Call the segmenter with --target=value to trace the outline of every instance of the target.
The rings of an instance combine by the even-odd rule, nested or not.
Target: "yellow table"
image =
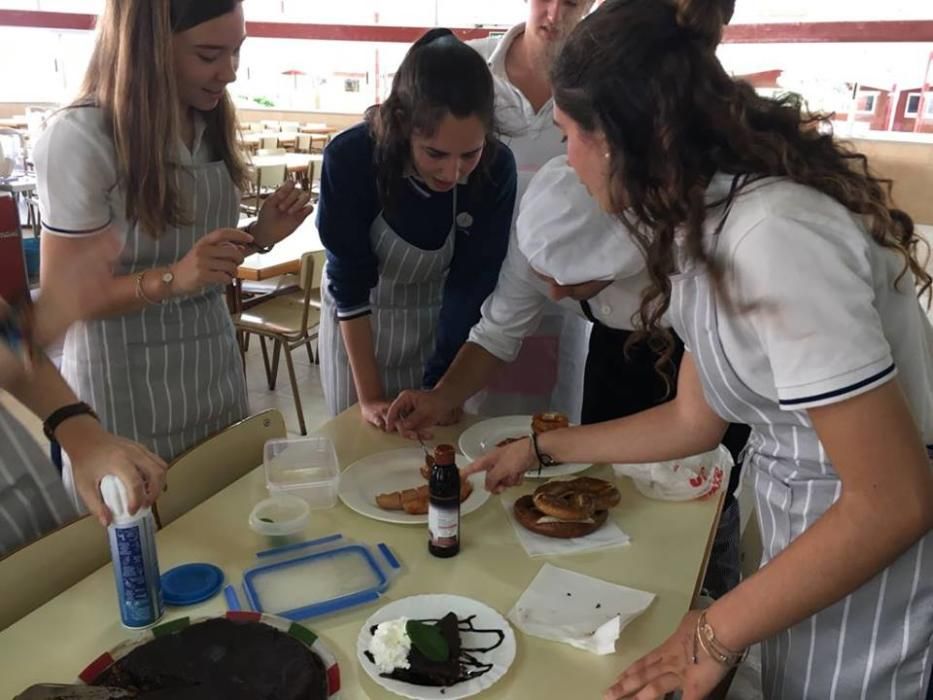
[[[486,698],[597,698],[624,666],[659,643],[674,629],[694,597],[717,520],[719,502],[659,503],[641,497],[627,479],[621,483],[622,503],[613,513],[618,523],[632,538],[632,544],[620,549],[549,559],[552,564],[658,594],[649,610],[623,630],[615,655],[600,657],[564,645],[527,636],[517,631],[517,657],[507,675],[482,696]],[[528,558],[517,541],[498,498],[493,496],[481,509],[463,518],[462,553],[450,560],[435,559],[427,553],[425,526],[389,525],[362,517],[340,504],[330,510],[313,512],[308,537],[340,532],[348,537],[371,542],[385,541],[402,560],[405,572],[393,582],[383,602],[415,594],[447,592],[475,598],[506,614],[546,560]],[[107,565],[0,634],[0,697],[7,698],[36,682],[69,682],[97,656],[133,634],[120,627],[112,570]],[[263,545],[246,525],[251,506],[265,494],[262,469],[252,472],[174,522],[158,534],[159,559],[163,570],[185,562],[210,561],[223,568],[229,580],[240,583],[242,571],[255,563],[254,553]],[[364,620],[379,608],[377,604],[306,622],[336,653],[341,671],[343,700],[395,698],[371,681],[356,663],[355,642]],[[334,439],[342,466],[379,451],[412,445],[399,437],[386,435],[361,423],[356,406],[326,424],[317,432]],[[187,609],[168,609],[164,621],[178,617],[222,614],[226,609],[222,595]],[[438,430],[435,441],[452,441],[472,420],[458,426]],[[595,467],[589,473],[606,474],[607,467]],[[54,562],[49,562],[49,574],[54,576]]]

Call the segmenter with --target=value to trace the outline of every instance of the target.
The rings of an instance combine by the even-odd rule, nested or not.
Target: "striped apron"
[[[33,541],[76,517],[77,513],[65,491],[60,476],[48,457],[21,423],[2,406],[0,406],[0,557],[23,545]]]
[[[920,700],[928,687],[933,639],[933,533],[929,533],[892,564],[850,595],[762,644],[762,685],[764,698],[795,700],[877,700],[882,698]],[[758,519],[763,541],[763,565],[772,559],[827,511],[840,495],[842,485],[805,411],[782,411],[776,402],[751,390],[737,375],[723,349],[717,325],[717,305],[710,279],[700,269],[672,277],[671,317],[676,331],[692,351],[708,404],[726,421],[751,425],[745,466],[754,483]],[[872,536],[868,524],[864,536]]]
[[[62,372],[80,399],[92,405],[107,430],[140,443],[167,461],[247,415],[246,387],[232,323],[221,286],[212,286],[195,295],[172,299],[125,315],[78,323],[69,330],[65,341]],[[182,191],[191,193],[191,223],[168,231],[155,240],[133,225],[129,229],[117,272],[125,276],[177,262],[184,257],[200,238],[218,228],[238,226],[239,194],[222,161],[190,166],[178,178],[187,182]]]
[[[370,227],[371,248],[378,260],[379,280],[370,293],[375,359],[380,372],[384,397],[390,400],[404,389],[421,389],[425,365],[435,351],[436,331],[447,273],[453,257],[455,244],[455,221],[444,243],[438,250],[424,250],[409,243],[394,231],[380,214]],[[322,309],[320,329],[320,360],[322,388],[327,406],[333,416],[357,402],[355,386],[337,317],[335,303],[329,292],[329,285],[325,268],[322,290]],[[457,199],[455,188],[452,212],[456,213]]]

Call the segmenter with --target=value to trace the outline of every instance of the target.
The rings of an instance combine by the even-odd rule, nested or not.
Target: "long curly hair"
[[[873,174],[866,157],[834,139],[829,128],[829,115],[808,113],[794,96],[770,99],[759,96],[750,84],[730,78],[714,53],[734,4],[729,0],[608,0],[576,27],[551,70],[556,104],[587,132],[602,132],[608,141],[611,201],[645,255],[651,284],[643,293],[637,320],[640,330],[635,339],[645,339],[659,354],[657,369],[669,370],[673,338],[660,324],[671,298],[670,276],[676,272],[675,231],[684,231],[687,256],[708,269],[719,299],[732,305],[723,285],[723,268],[703,247],[703,226],[709,212],[704,192],[716,172],[744,176],[730,198],[759,178],[781,176],[823,192],[860,216],[875,242],[902,255],[904,266],[897,283],[909,276],[929,305],[931,278],[919,261],[919,245],[927,245],[915,232],[911,217],[891,204],[891,181]]]
[[[403,182],[405,169],[411,162],[411,134],[416,131],[431,136],[445,116],[450,114],[458,118],[477,116],[486,128],[486,140],[477,171],[481,176],[488,173],[498,147],[494,102],[495,96],[492,76],[484,59],[475,50],[459,40],[449,29],[437,28],[428,31],[410,47],[394,77],[390,94],[383,103],[369,107],[364,116],[375,142],[375,163],[377,175],[377,189],[382,207],[391,212],[398,192]]]

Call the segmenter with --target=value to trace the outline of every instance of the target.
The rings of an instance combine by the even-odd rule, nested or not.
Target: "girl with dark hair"
[[[120,436],[138,441],[167,461],[246,415],[247,403],[242,367],[224,291],[251,246],[268,247],[292,233],[310,213],[309,195],[288,184],[267,199],[249,233],[237,230],[241,187],[247,171],[236,144],[235,109],[226,88],[235,78],[246,27],[240,0],[108,0],[98,22],[96,43],[80,94],[73,104],[55,114],[36,145],[35,156],[42,222],[42,285],[59,276],[95,238],[114,233],[123,246],[114,274],[94,308],[87,308],[66,335],[62,372],[81,400],[93,407],[105,427]]]
[[[337,136],[325,150],[317,224],[328,255],[323,287],[320,345],[322,383],[328,408],[335,415],[359,400],[364,421],[384,429],[386,412],[394,396],[403,389],[432,387],[448,367],[479,316],[481,304],[495,286],[508,243],[516,186],[515,162],[510,151],[495,139],[493,81],[484,59],[445,29],[430,30],[410,48],[393,80],[391,93],[383,104],[368,109],[365,121]],[[459,419],[459,406],[446,418],[450,423]]]
[[[930,276],[918,261],[920,241],[907,214],[891,206],[890,183],[874,176],[865,159],[816,127],[827,118],[805,113],[797,100],[760,98],[750,85],[731,79],[714,55],[722,30],[723,8],[712,0],[609,0],[575,29],[554,66],[555,118],[567,137],[569,162],[603,208],[622,217],[645,254],[651,280],[639,310],[642,328],[667,355],[672,341],[660,324],[665,312],[686,344],[675,400],[628,418],[541,435],[537,451],[560,461],[643,462],[692,455],[718,443],[729,421],[752,427],[745,464],[753,479],[764,551],[761,570],[702,612],[690,612],[667,642],[623,672],[605,698],[659,698],[680,687],[686,700],[696,700],[710,693],[750,645],[761,642],[764,698],[921,698],[927,688],[933,656],[933,475],[930,458],[933,435],[933,330],[918,297],[930,304]],[[516,443],[479,460],[464,473],[487,469],[487,487],[497,490],[516,482],[538,459],[528,444]]]

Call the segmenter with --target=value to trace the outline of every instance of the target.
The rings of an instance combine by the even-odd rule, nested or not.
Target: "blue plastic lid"
[[[223,585],[224,574],[217,566],[206,563],[189,563],[174,568],[161,575],[161,585],[165,604],[175,606],[186,606],[204,601],[218,593]]]

